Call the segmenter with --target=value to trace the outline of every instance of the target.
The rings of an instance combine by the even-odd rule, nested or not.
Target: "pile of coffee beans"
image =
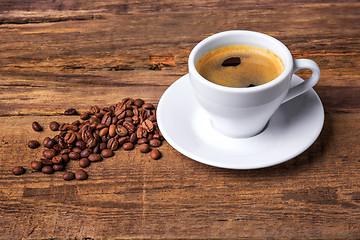
[[[57,171],[64,171],[69,161],[77,161],[80,168],[86,168],[90,166],[92,162],[98,162],[113,156],[115,151],[121,148],[125,151],[133,150],[137,144],[141,153],[149,153],[150,158],[156,160],[161,158],[161,153],[157,148],[162,145],[163,137],[158,127],[156,117],[156,109],[154,105],[150,103],[146,103],[141,99],[124,98],[120,103],[102,108],[95,106],[90,107],[89,111],[81,112],[80,119],[70,123],[59,123],[54,121],[49,124],[50,130],[60,132],[52,138],[46,137],[41,144],[46,148],[43,152],[43,157],[38,161],[31,161],[31,168],[36,171],[40,171],[46,174],[51,174]],[[63,175],[63,179],[67,181],[75,179],[80,180],[84,180],[88,178],[87,173],[82,169],[80,169],[74,172],[66,171]],[[20,175],[25,173],[25,169],[21,166],[17,166],[12,169],[13,174]],[[35,140],[28,141],[28,147],[34,149],[40,146],[39,142]],[[42,126],[37,122],[33,122],[32,127],[35,131],[43,131]],[[78,112],[72,108],[65,111],[63,115],[78,115]]]

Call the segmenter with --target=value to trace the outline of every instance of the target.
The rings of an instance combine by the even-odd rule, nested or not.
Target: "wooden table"
[[[285,1],[240,1],[236,4],[231,1],[125,1],[61,0],[0,1],[0,225],[0,239],[40,238],[71,239],[185,239],[251,238],[260,239],[360,239],[360,153],[360,103],[359,98],[360,50],[360,3],[356,1],[314,1],[306,0],[289,3]],[[41,140],[47,136],[55,136],[47,127],[51,121],[72,122],[80,117],[62,115],[65,109],[72,107],[84,112],[91,105],[107,106],[118,102],[125,97],[141,98],[156,105],[166,88],[187,72],[187,59],[191,50],[199,41],[212,34],[231,29],[247,29],[266,33],[277,38],[286,44],[296,58],[311,58],[320,65],[322,76],[315,88],[325,107],[325,122],[321,135],[311,147],[299,156],[285,163],[264,169],[240,171],[221,169],[201,164],[182,155],[165,142],[160,149],[164,156],[157,162],[136,151],[126,152],[118,149],[115,156],[88,168],[89,180],[64,182],[59,172],[49,175],[30,171],[29,162],[41,158],[41,148],[33,150],[26,146],[30,139]],[[13,176],[10,170],[14,165],[24,165],[28,171],[23,176]],[[46,128],[43,132],[34,132],[31,128],[32,121],[37,121]],[[306,78],[310,72],[303,71],[298,74]]]

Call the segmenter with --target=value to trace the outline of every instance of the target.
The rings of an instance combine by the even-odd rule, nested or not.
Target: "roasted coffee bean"
[[[127,127],[126,129],[125,127],[121,125],[117,125],[115,131],[120,137],[126,136],[128,133]]]
[[[139,117],[144,117],[146,113],[145,114],[146,110],[142,108],[138,108]]]
[[[131,118],[130,122],[126,121],[123,123],[123,126],[130,132],[134,132],[136,129],[135,125],[132,123],[132,119]]]
[[[132,98],[128,97],[127,97],[123,99],[122,98],[122,103],[128,108],[133,104],[134,100]]]
[[[70,160],[69,156],[67,155],[69,154],[62,154],[63,161],[64,163],[68,163]]]
[[[125,117],[124,120],[123,124],[124,126],[124,122],[128,122],[133,124],[133,122],[132,117]]]
[[[77,126],[81,125],[81,124],[80,120],[76,120],[70,125],[74,125]]]
[[[136,130],[137,138],[146,138],[148,134],[148,132],[142,127],[138,127],[137,132]]]
[[[108,158],[113,156],[114,154],[112,150],[108,149],[105,149],[101,151],[101,156],[104,158]]]
[[[71,152],[71,150],[69,149],[62,149],[60,152],[61,155],[67,154]]]
[[[88,158],[83,158],[79,160],[79,165],[80,167],[85,168],[89,166],[91,162],[90,162]]]
[[[101,138],[95,131],[93,135],[95,139],[98,143],[101,142]]]
[[[148,153],[151,149],[149,145],[145,143],[143,145],[142,143],[139,147],[140,152],[143,153]]]
[[[81,158],[87,158],[92,152],[92,150],[88,148],[86,149],[84,149],[80,154]]]
[[[76,134],[75,136],[74,132],[67,132],[67,133],[64,138],[64,141],[69,144],[70,144],[76,141]]]
[[[240,64],[241,64],[241,59],[238,57],[232,57],[230,58],[229,58],[223,61],[222,65],[223,67],[227,67],[232,66],[232,67],[237,66]]]
[[[62,149],[66,148],[70,145],[63,140],[65,139],[59,139],[58,144],[59,145],[61,149]]]
[[[151,139],[153,139],[153,134],[149,133],[151,134],[148,134],[147,138],[150,142]]]
[[[118,121],[117,117],[112,117],[112,123],[110,124],[116,125]]]
[[[143,129],[144,129],[148,132],[152,132],[154,128],[153,122],[148,119],[147,119],[141,124],[143,125],[141,125]]]
[[[82,139],[85,143],[86,142],[90,139],[93,138],[93,135],[91,130],[84,130],[82,133]]]
[[[144,102],[142,99],[135,99],[134,101],[134,105],[138,107],[139,108],[141,108],[143,106]]]
[[[118,141],[115,137],[110,139],[109,140],[107,143],[107,148],[113,151],[117,150],[119,146],[119,142]]]
[[[87,173],[83,170],[82,169],[78,169],[80,170],[75,171],[75,178],[78,180],[86,180],[88,177]]]
[[[40,163],[41,161],[42,165],[49,166],[53,165],[53,164],[52,160],[48,159],[40,159]]]
[[[39,161],[32,161],[31,164],[31,168],[38,171],[41,170],[42,166],[43,166],[41,162]]]
[[[153,104],[149,103],[146,103],[142,105],[142,108],[148,110],[154,109],[155,108]]]
[[[56,141],[55,140],[48,137],[46,137],[43,141],[43,146],[47,148],[51,148],[55,145]]]
[[[141,116],[139,113],[139,125],[137,127],[138,129],[140,125],[141,127],[141,125],[144,120],[145,118],[146,120],[146,116],[144,119],[142,112],[143,113],[142,111]],[[141,108],[140,110],[142,110]]]
[[[152,122],[154,122],[158,119],[156,119],[156,115],[151,115],[147,118]]]
[[[129,142],[129,137],[127,136],[123,136],[125,137],[122,137],[118,139],[119,145],[120,146],[122,146],[124,143]]]
[[[111,108],[107,107],[105,107],[99,110],[105,114],[109,112],[111,112]]]
[[[98,112],[94,114],[96,118],[97,117],[99,119],[103,119],[101,118],[105,115],[101,112]]]
[[[58,135],[54,136],[53,140],[56,142],[60,142],[58,141],[62,138],[61,137],[58,133]]]
[[[56,152],[57,150],[57,152],[62,150],[64,148],[62,147],[58,144],[56,144],[52,147]]]
[[[126,117],[130,117],[134,116],[134,114],[132,110],[128,109],[127,111],[126,109]]]
[[[72,151],[80,154],[82,151],[83,150],[77,147],[76,147],[72,149]]]
[[[132,107],[132,109],[134,116],[138,117],[139,116],[139,112],[138,107],[134,106],[130,106]]]
[[[116,125],[115,124],[111,124],[109,127],[109,135],[110,137],[114,137],[116,134]]]
[[[81,149],[82,150],[86,148],[86,143],[83,141],[77,141],[75,144],[75,146]]]
[[[82,140],[81,136],[81,132],[80,131],[77,131],[73,133],[75,134],[78,141],[81,141]],[[80,128],[79,127],[79,129],[80,129]]]
[[[78,114],[76,110],[77,109],[71,108],[69,109],[67,109],[64,113],[64,115],[77,115]]]
[[[127,142],[123,144],[122,147],[123,149],[128,151],[134,149],[134,145],[130,142]]]
[[[61,171],[65,169],[65,166],[61,164],[54,164],[52,167],[54,171]]]
[[[132,119],[132,123],[135,125],[139,124],[140,120],[138,116],[133,116]]]
[[[118,125],[122,125],[124,123],[125,119],[120,119],[117,124]]]
[[[119,106],[115,108],[114,115],[119,119],[121,119],[125,117],[126,113],[126,108],[123,106]]]
[[[153,139],[156,139],[161,140],[162,138],[160,134],[154,134],[153,137]]]
[[[116,117],[120,120],[119,121],[125,118],[126,114],[126,113],[125,109],[122,109],[122,112]]]
[[[71,160],[78,160],[80,158],[80,154],[76,152],[70,152],[68,155]]]
[[[60,130],[59,128],[60,133],[59,134],[62,140],[66,134],[68,130],[67,128],[68,124],[66,126],[66,129]],[[61,129],[61,126],[60,127]]]
[[[80,119],[85,120],[89,119],[90,117],[90,112],[82,112],[80,116]]]
[[[161,154],[159,150],[157,149],[153,149],[150,153],[150,157],[155,160],[160,159],[161,158]]]
[[[43,173],[48,174],[52,174],[54,172],[54,168],[53,170],[52,166],[43,166],[41,170]]]
[[[100,143],[99,147],[100,151],[101,151],[107,148],[107,143]]]
[[[12,168],[12,173],[15,175],[20,175],[24,174],[26,170],[21,166],[16,166]]]
[[[95,153],[91,154],[88,156],[88,158],[91,162],[95,162],[102,161],[102,158],[100,154],[93,154]]]
[[[89,159],[85,158],[83,158],[79,160],[79,166],[83,168],[85,168],[91,165],[89,164],[91,163]]]
[[[109,128],[105,127],[106,128],[102,128],[99,132],[99,136],[102,137],[108,134],[109,132]]]
[[[162,137],[162,135],[158,126],[157,122],[154,122],[154,133],[157,134],[161,135]]]
[[[66,131],[69,124],[65,123],[61,124],[59,127],[59,131]]]
[[[50,130],[53,131],[58,131],[60,124],[58,122],[54,121],[50,123],[49,126]]]
[[[43,130],[43,129],[39,123],[35,121],[32,123],[32,126],[33,130],[39,132]]]
[[[75,132],[79,130],[79,127],[73,124],[67,126],[67,130],[71,130]]]
[[[87,120],[86,122],[85,120],[81,126],[79,126],[79,132],[82,133],[86,131],[91,131],[92,129],[92,127],[90,125],[90,120]]]
[[[146,138],[140,138],[139,140],[138,138],[137,144],[146,144],[150,141]]]
[[[103,128],[107,127],[106,124],[100,123],[96,125],[95,129],[97,130],[101,130]]]
[[[109,141],[110,137],[109,135],[105,135],[107,136],[103,136],[101,139],[101,142],[106,143]]]
[[[88,147],[86,148],[94,148],[98,143],[94,138],[90,138],[87,142],[86,146]]]
[[[152,110],[148,109],[146,111],[146,118],[147,118],[152,115]]]
[[[69,171],[65,172],[63,175],[63,179],[66,181],[73,180],[75,178],[75,174],[73,172]]]
[[[47,159],[51,159],[56,156],[56,151],[53,149],[47,149],[43,151],[43,156]]]
[[[95,126],[95,129],[93,133],[93,136],[95,134],[99,135],[99,133],[101,129],[99,130],[98,128],[97,130]]]
[[[100,144],[98,144],[92,149],[93,153],[97,154],[101,152],[100,149]]]
[[[62,164],[63,162],[63,160],[62,155],[58,155],[52,158],[52,162],[55,164]]]
[[[132,133],[130,136],[130,141],[132,144],[136,144],[137,142],[137,137],[135,133]]]
[[[149,145],[152,147],[157,147],[161,146],[161,141],[157,139],[152,139],[149,141]]]
[[[91,113],[89,114],[94,114],[99,112],[100,111],[99,107],[95,106],[91,106],[89,112]]]
[[[28,147],[34,149],[40,146],[40,143],[38,141],[34,140],[30,140],[28,143]]]
[[[102,118],[101,123],[106,124],[108,126],[110,126],[112,122],[111,112],[107,112]]]

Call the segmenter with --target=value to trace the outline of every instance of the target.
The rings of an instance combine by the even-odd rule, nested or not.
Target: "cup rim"
[[[231,30],[229,31],[225,31],[214,34],[204,39],[197,44],[191,51],[188,59],[188,63],[189,73],[194,74],[196,78],[203,84],[209,87],[218,89],[224,91],[230,92],[234,92],[251,93],[261,91],[270,88],[279,83],[288,76],[291,72],[293,68],[293,59],[290,51],[282,42],[271,36],[263,33],[253,31],[245,30]],[[240,35],[238,34],[256,35],[263,38],[273,42],[283,48],[286,56],[285,58],[289,60],[285,63],[283,58],[279,57],[282,61],[285,67],[283,71],[279,76],[267,83],[257,86],[249,88],[238,88],[219,85],[212,82],[206,79],[199,74],[195,66],[195,56],[198,51],[205,46],[211,41],[228,36],[233,34]],[[253,45],[256,46],[256,44]]]

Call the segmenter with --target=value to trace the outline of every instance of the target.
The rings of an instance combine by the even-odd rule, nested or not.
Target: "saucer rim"
[[[200,157],[192,152],[185,149],[170,137],[167,131],[163,127],[162,121],[163,121],[162,105],[166,96],[169,94],[169,89],[174,87],[173,85],[179,81],[186,81],[185,77],[189,79],[189,75],[188,73],[179,78],[168,87],[161,97],[158,104],[157,113],[157,120],[159,128],[166,141],[175,149],[182,154],[187,157],[195,161],[211,166],[225,169],[244,170],[258,169],[265,168],[277,165],[283,163],[292,159],[298,156],[308,149],[318,138],[323,128],[324,124],[325,117],[324,108],[320,98],[314,89],[310,89],[316,98],[317,102],[321,107],[321,124],[319,123],[320,127],[316,128],[317,132],[313,134],[315,136],[310,140],[300,149],[277,160],[268,161],[260,164],[247,165],[243,167],[229,163],[218,162]],[[298,80],[305,81],[295,74],[294,75]],[[193,104],[198,104],[197,102]]]

